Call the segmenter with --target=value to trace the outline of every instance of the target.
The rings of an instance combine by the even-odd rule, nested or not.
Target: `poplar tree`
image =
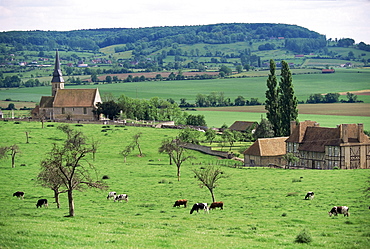
[[[276,136],[280,136],[280,121],[278,105],[278,97],[277,82],[277,78],[275,73],[276,67],[275,63],[273,59],[271,59],[270,62],[270,73],[267,80],[267,90],[265,94],[266,98],[265,105],[265,109],[267,110],[267,114],[266,115],[268,120],[269,120],[273,127],[274,135]]]
[[[279,108],[279,112],[281,127],[281,131],[280,136],[288,136],[290,133],[290,121],[296,121],[298,116],[298,111],[297,106],[298,102],[294,92],[293,84],[292,79],[292,75],[287,62],[283,61],[282,60],[281,76],[279,84],[278,92],[279,96],[278,101]]]
[[[278,87],[277,84],[277,78],[275,74],[276,66],[274,60],[270,60],[270,73],[267,82],[267,86],[265,108],[267,111],[266,115],[273,127],[275,137],[286,136],[290,134],[290,121],[296,121],[298,116],[298,111],[297,106],[298,102],[294,92],[292,80],[292,75],[290,71],[288,63],[284,61],[282,61],[281,75]]]

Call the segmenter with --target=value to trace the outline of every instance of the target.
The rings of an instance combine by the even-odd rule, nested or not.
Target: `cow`
[[[216,209],[218,206],[222,211],[223,209],[223,204],[225,204],[221,201],[219,202],[214,202],[210,205],[209,210]]]
[[[112,198],[115,199],[117,194],[116,192],[109,192],[107,198],[107,200]]]
[[[180,205],[184,205],[184,208],[186,208],[187,204],[187,200],[185,199],[181,199],[174,202],[176,203],[172,206],[175,207],[180,207]]]
[[[307,192],[306,197],[305,195],[305,200],[310,199],[312,199],[310,200],[314,199],[314,192]]]
[[[208,204],[206,203],[195,203],[192,208],[190,212],[191,215],[194,211],[198,211],[196,212],[199,213],[199,210],[204,210],[205,212],[206,214],[206,212],[209,213]]]
[[[126,194],[119,194],[121,195],[117,195],[114,200],[114,202],[119,201],[117,202],[124,200],[127,202],[128,202],[128,195]]]
[[[41,206],[48,207],[48,203],[47,199],[39,199],[37,202],[36,207],[38,208],[41,207],[39,208],[43,207]]]
[[[349,208],[346,206],[335,206],[328,212],[330,213],[328,213],[331,218],[332,215],[337,216],[339,214],[343,214],[343,215],[348,217],[349,215]]]
[[[14,193],[13,196],[14,197],[15,195],[18,199],[22,198],[23,200],[24,196],[25,193],[20,191],[18,191]]]

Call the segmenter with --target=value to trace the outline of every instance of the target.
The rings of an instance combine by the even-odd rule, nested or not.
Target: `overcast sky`
[[[370,0],[239,0],[116,0],[103,0],[99,1],[89,0],[0,0],[0,31],[23,30],[53,30],[64,31],[82,29],[109,28],[131,28],[161,26],[198,25],[222,23],[274,23],[295,24],[317,32],[324,35],[328,38],[353,38],[356,43],[363,42],[370,44]]]

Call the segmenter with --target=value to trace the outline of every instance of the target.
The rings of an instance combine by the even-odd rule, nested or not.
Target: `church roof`
[[[245,151],[244,154],[256,156],[281,156],[286,154],[286,150],[285,141],[288,137],[277,137],[273,138],[260,138]]]
[[[64,80],[62,76],[62,73],[60,67],[60,63],[58,51],[56,51],[55,67],[54,68],[53,77],[51,82],[56,82],[60,83],[65,81]]]
[[[40,108],[52,108],[53,106],[54,97],[52,96],[42,96],[40,102]]]
[[[95,106],[96,102],[101,102],[100,97],[98,90],[99,89],[59,89],[56,94],[54,102],[54,107],[90,107]]]

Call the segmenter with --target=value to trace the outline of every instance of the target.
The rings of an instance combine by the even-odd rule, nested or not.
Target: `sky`
[[[84,29],[111,28],[136,28],[143,27],[166,26],[201,25],[221,23],[281,23],[301,26],[324,35],[328,38],[353,38],[356,43],[363,42],[370,45],[370,0],[218,0],[112,0],[19,0],[0,0],[0,31],[25,30],[49,30],[64,31]]]

